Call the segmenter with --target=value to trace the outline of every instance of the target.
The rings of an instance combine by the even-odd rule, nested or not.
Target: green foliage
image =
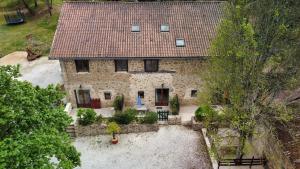
[[[84,109],[80,108],[79,110],[78,108],[77,115],[79,118],[79,124],[84,125],[88,125],[93,124],[96,120],[96,115],[97,115],[95,111],[93,109],[89,108]]]
[[[203,121],[205,117],[205,113],[203,108],[200,106],[195,112],[195,117],[197,121]]]
[[[115,122],[112,122],[108,123],[107,129],[107,133],[111,134],[118,133],[122,130],[121,129],[117,123]]]
[[[20,6],[21,4],[22,3],[18,0],[2,0],[0,3],[0,7],[3,8],[13,9],[17,6]]]
[[[1,66],[0,69],[0,139],[0,168],[9,168],[13,169],[22,168],[41,168],[42,165],[45,168],[54,168],[53,164],[49,161],[51,157],[55,157],[59,160],[57,166],[66,169],[70,169],[80,165],[80,155],[72,145],[69,137],[65,131],[66,127],[70,124],[72,120],[64,111],[63,103],[61,105],[61,100],[64,96],[58,86],[49,86],[46,88],[34,87],[29,83],[16,80],[19,75],[18,67],[10,66]]]
[[[210,56],[208,66],[208,71],[204,73],[204,93],[202,99],[209,103],[214,103],[214,96],[216,92],[222,94],[227,97],[229,104],[225,105],[225,116],[230,118],[231,125],[234,129],[238,130],[241,136],[240,146],[238,151],[243,151],[244,143],[247,137],[251,136],[257,123],[265,125],[269,128],[276,127],[275,125],[279,123],[283,123],[287,125],[292,116],[285,103],[281,106],[277,106],[276,97],[279,92],[299,86],[300,68],[299,46],[300,42],[300,23],[295,18],[300,12],[300,1],[274,1],[270,0],[250,1],[237,0],[228,2],[225,9],[225,16],[219,26],[217,35],[212,44],[210,51]]]
[[[221,90],[217,90],[213,92],[211,98],[211,103],[214,105],[219,105],[224,103],[225,99],[223,95],[223,91]]]
[[[212,107],[208,105],[204,105],[203,107],[202,105],[202,110],[204,113],[204,124],[207,129],[208,129],[208,133],[209,131],[213,131],[217,130],[218,126],[221,121],[220,117],[217,111],[215,111]]]
[[[156,112],[147,112],[145,116],[142,118],[141,123],[149,124],[153,124],[157,122],[158,118],[158,116]]]
[[[209,105],[203,104],[205,105],[200,106],[195,112],[195,116],[198,121],[202,121],[204,120],[207,122],[205,123],[221,122],[222,118],[222,115],[221,115]]]
[[[116,112],[117,111],[122,111],[123,110],[124,100],[124,96],[122,95],[120,96],[116,96],[113,102],[113,106]]]
[[[179,101],[178,95],[176,95],[172,98],[171,98],[169,102],[170,102],[170,106],[172,114],[174,115],[178,115],[179,113],[180,106]]]
[[[110,118],[110,121],[114,121],[119,124],[129,124],[135,120],[136,120],[136,116],[138,113],[139,112],[135,109],[127,109],[123,112],[116,112],[112,118]]]
[[[96,120],[95,121],[100,124],[102,123],[104,119],[102,115],[100,113],[96,118]]]

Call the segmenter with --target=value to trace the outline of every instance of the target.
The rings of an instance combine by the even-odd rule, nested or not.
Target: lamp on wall
[[[83,88],[82,87],[81,83],[79,86],[79,89]]]
[[[164,88],[164,83],[163,84],[162,82],[161,87]]]

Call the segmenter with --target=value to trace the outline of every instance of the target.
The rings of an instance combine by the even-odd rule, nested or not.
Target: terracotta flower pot
[[[117,138],[113,138],[111,141],[112,144],[117,144],[118,143],[118,139]]]

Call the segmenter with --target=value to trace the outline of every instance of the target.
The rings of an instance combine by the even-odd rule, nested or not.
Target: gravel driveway
[[[158,132],[123,134],[119,136],[119,144],[115,145],[111,145],[109,142],[112,137],[108,135],[104,136],[86,137],[77,138],[74,143],[77,149],[81,154],[82,167],[79,169],[157,169],[209,169],[211,168],[203,137],[200,133],[191,130],[182,126],[161,126]]]
[[[58,60],[48,60],[48,57],[42,57],[37,59],[33,61],[27,61],[27,53],[25,52],[20,51],[18,52],[14,52],[5,56],[6,57],[0,58],[0,65],[15,65],[19,64],[21,66],[20,68],[20,72],[22,76],[17,79],[21,80],[25,80],[30,82],[34,85],[38,85],[41,87],[46,87],[50,84],[62,84],[63,82],[61,74],[61,70],[60,65]]]

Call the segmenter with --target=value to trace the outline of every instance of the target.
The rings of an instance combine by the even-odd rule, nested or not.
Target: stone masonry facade
[[[155,101],[155,89],[160,88],[164,88],[169,89],[169,96],[172,97],[177,94],[181,105],[197,104],[197,97],[191,97],[191,91],[196,89],[198,93],[201,88],[201,81],[200,74],[204,64],[203,60],[199,59],[159,59],[159,68],[158,72],[153,72],[149,73],[144,71],[144,59],[128,59],[128,71],[122,72],[115,72],[115,64],[114,60],[105,60],[99,59],[97,60],[89,60],[89,72],[76,72],[75,60],[60,60],[64,82],[64,86],[67,93],[68,100],[72,103],[73,107],[76,107],[76,99],[74,90],[84,89],[85,90],[89,90],[91,98],[100,98],[102,107],[111,107],[115,96],[123,94],[125,97],[125,106],[135,106],[139,90],[144,92],[144,97],[142,101],[147,108],[151,110],[156,110]],[[111,100],[105,100],[104,95],[105,91],[111,93]]]

